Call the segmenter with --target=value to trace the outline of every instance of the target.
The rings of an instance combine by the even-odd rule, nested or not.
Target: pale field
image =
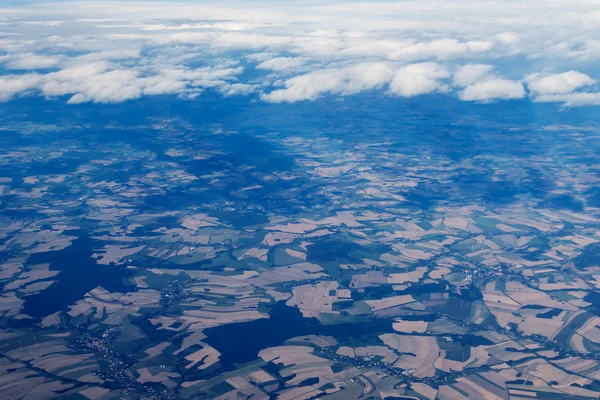
[[[198,179],[199,178],[195,176],[184,170],[169,170],[166,174],[168,178],[168,180],[172,182],[175,181],[183,183],[188,183]]]
[[[70,310],[68,314],[73,317],[83,314],[88,315],[95,311],[95,318],[100,319],[106,312],[110,317],[104,321],[105,323],[116,324],[121,323],[123,318],[130,314],[134,314],[138,312],[141,307],[158,307],[161,295],[158,291],[150,289],[141,289],[136,292],[132,292],[124,294],[120,293],[111,293],[100,287],[97,287],[86,294],[82,300],[78,301],[75,305],[69,306]]]
[[[41,186],[43,187],[38,187],[34,188],[29,191],[13,190],[9,190],[8,193],[10,195],[16,195],[23,198],[30,199],[37,199],[42,198],[45,194],[46,196],[46,192],[49,188],[49,186]]]
[[[93,354],[76,354],[65,345],[64,339],[58,339],[44,341],[24,347],[16,347],[5,353],[12,358],[21,360],[27,362],[30,366],[44,371],[49,374],[53,374],[82,382],[104,383],[101,379],[90,373],[98,369],[99,367]]]
[[[28,400],[38,400],[55,398],[61,392],[71,388],[75,385],[71,384],[68,384],[56,381],[49,381],[33,387],[27,394],[24,398]]]
[[[401,245],[391,245],[396,251],[400,252],[405,259],[402,261],[410,263],[417,261],[425,261],[430,259],[436,254],[415,248],[407,248]]]
[[[580,315],[586,312],[587,311],[582,310],[578,310],[568,315],[568,319],[567,317],[564,321],[564,326],[569,326],[575,318],[576,318]],[[554,339],[554,336],[561,332],[559,331],[561,330],[554,332],[555,333],[551,336],[549,336],[550,339]]]
[[[73,236],[67,236],[63,233],[67,230],[78,229],[62,224],[56,224],[57,220],[53,218],[26,226],[22,225],[11,225],[5,228],[5,232],[9,233],[15,233],[19,230],[19,234],[14,235],[3,243],[3,247],[14,247],[18,246],[21,249],[22,255],[26,255],[48,251],[55,251],[63,249],[70,245],[72,241],[77,238]],[[46,222],[55,225],[57,229],[45,230],[41,230],[41,225]]]
[[[296,234],[280,232],[268,232],[265,236],[260,245],[272,247],[281,244],[288,244],[293,242],[297,239],[301,237],[300,235]]]
[[[493,313],[495,313],[494,309],[499,309],[503,311],[515,311],[520,309],[523,306],[501,292],[489,292],[487,291],[483,293],[483,300],[485,304],[490,310]]]
[[[203,329],[220,325],[241,322],[246,322],[269,317],[268,314],[261,313],[257,310],[249,310],[230,312],[219,311],[215,312],[210,312],[202,310],[185,310],[183,314],[179,319],[186,321],[188,325],[192,325],[189,329]],[[185,329],[186,325],[181,326]],[[176,323],[175,319],[172,323]]]
[[[382,242],[387,242],[392,241],[398,239],[419,240],[423,236],[429,233],[424,231],[394,231],[390,232],[386,231],[378,234]]]
[[[323,393],[321,390],[316,389],[311,386],[304,386],[288,389],[278,392],[278,400],[306,400],[315,398],[319,395]]]
[[[456,371],[460,371],[466,368],[475,368],[480,367],[486,364],[490,357],[486,351],[480,347],[471,347],[470,351],[470,355],[468,359],[463,362],[456,361],[447,359],[445,357],[446,352],[442,350],[440,352],[440,357],[435,361],[434,366],[438,369],[442,370],[446,372]]]
[[[379,271],[368,271],[362,274],[356,274],[352,276],[352,280],[349,287],[357,289],[372,287],[376,287],[388,282],[383,272]]]
[[[396,255],[389,253],[385,253],[381,255],[379,259],[385,263],[392,265],[393,265],[398,268],[403,268],[407,267],[407,265],[411,263],[406,258],[401,255]]]
[[[292,292],[292,296],[285,304],[292,307],[297,307],[301,312],[304,317],[308,318],[312,317],[321,318],[321,313],[340,313],[332,310],[332,304],[339,299],[343,299],[348,297],[338,297],[337,291],[338,285],[337,281],[320,282],[315,285],[304,285],[295,287]],[[336,292],[330,296],[331,291]]]
[[[451,387],[447,385],[444,385],[439,387],[438,392],[437,399],[442,400],[472,400],[468,397],[465,397],[459,392],[455,390]]]
[[[322,268],[315,264],[309,264],[318,267],[317,269],[308,265],[304,263],[301,264],[294,264],[283,267],[272,268],[265,271],[259,275],[248,280],[251,284],[258,286],[267,287],[279,283],[284,282],[301,281],[328,276],[326,273],[322,272]]]
[[[387,279],[387,283],[392,284],[396,284],[410,282],[418,282],[423,276],[427,271],[427,267],[417,267],[414,271],[402,273],[394,273],[389,275]]]
[[[546,291],[562,290],[573,289],[588,289],[588,285],[582,280],[574,280],[576,281],[568,284],[563,282],[559,283],[540,283],[539,286],[540,289]]]
[[[482,324],[489,313],[489,311],[482,301],[478,300],[471,303],[471,311],[470,315],[467,320],[475,324]]]
[[[136,371],[140,376],[136,380],[137,382],[142,383],[161,383],[168,387],[172,387],[176,385],[170,378],[178,378],[181,376],[177,373],[173,372],[160,372],[154,375],[146,368],[142,368]]]
[[[574,243],[581,247],[584,247],[594,243],[597,243],[599,241],[596,239],[585,236],[574,234],[575,235],[568,236],[564,236],[563,239],[565,240],[569,240]]]
[[[361,212],[360,213],[357,217],[357,221],[361,222],[364,221],[382,221],[391,219],[395,216],[393,214],[382,212],[384,213],[378,213],[370,210],[366,210]]]
[[[444,218],[443,222],[446,227],[453,229],[463,230],[467,230],[468,229],[470,224],[474,224],[475,223],[471,220],[467,218],[461,217],[446,217],[448,218]]]
[[[90,314],[92,310],[92,306],[88,303],[81,300],[74,305],[73,306],[69,306],[70,310],[66,313],[72,317],[76,317],[83,314],[84,315],[88,315]]]
[[[156,345],[146,349],[144,351],[148,356],[142,359],[142,361],[147,360],[160,355],[170,344],[169,342],[163,342]]]
[[[371,308],[374,312],[401,305],[413,302],[416,300],[410,295],[400,295],[398,296],[389,297],[378,300],[369,300],[365,301]]]
[[[401,202],[406,202],[406,200],[403,196],[387,191],[383,190],[380,188],[370,187],[361,190],[361,193],[368,197],[376,199],[383,199],[387,200],[392,199]]]
[[[24,304],[24,300],[16,296],[16,292],[5,292],[0,295],[0,316],[5,317],[3,318],[18,316]]]
[[[235,376],[224,380],[232,386],[239,391],[240,391],[245,388],[248,387],[250,382],[248,378],[243,376]]]
[[[470,398],[479,398],[489,400],[504,400],[504,396],[500,397],[492,392],[465,377],[457,378],[457,383],[452,385],[462,390],[463,392],[468,393]]]
[[[79,391],[78,393],[83,396],[90,400],[97,400],[101,398],[105,395],[110,392],[110,389],[103,388],[99,387],[89,387]]]
[[[495,357],[502,361],[512,361],[519,360],[530,357],[530,353],[522,352],[526,349],[516,342],[511,340],[506,341],[487,346],[482,346],[483,349]],[[506,348],[512,348],[518,351],[507,351]]]
[[[259,185],[258,184],[256,185],[248,186],[241,189],[239,190],[244,191],[249,191],[254,190],[261,189],[265,186]]]
[[[317,238],[330,235],[334,233],[333,231],[326,229],[320,229],[303,235],[302,237],[305,238]]]
[[[410,384],[413,390],[422,396],[429,400],[435,400],[437,395],[438,391],[438,390],[431,387],[423,383],[415,382]]]
[[[549,295],[542,291],[530,288],[520,283],[510,281],[506,283],[505,294],[520,304],[535,304],[552,308],[556,308],[573,311],[577,311],[577,307],[571,305],[565,302],[552,299]]]
[[[389,363],[393,363],[398,360],[398,355],[394,351],[388,347],[384,346],[376,346],[364,346],[355,348],[354,351],[355,357],[380,356],[384,362]]]
[[[292,257],[294,257],[299,259],[306,260],[306,253],[295,250],[294,250],[287,248],[284,251],[289,255]]]
[[[434,321],[428,323],[427,330],[431,331],[434,334],[442,334],[449,333],[458,334],[462,334],[466,333],[466,329],[443,317],[437,319]]]
[[[250,248],[252,249],[249,249],[244,253],[238,257],[238,260],[243,260],[247,258],[254,258],[258,259],[262,261],[267,261],[267,257],[268,249],[254,248]]]
[[[286,344],[310,344],[321,348],[326,347],[336,346],[338,343],[334,338],[330,336],[310,335],[295,337],[286,341]]]
[[[440,350],[435,338],[430,336],[403,336],[395,334],[382,334],[379,337],[386,345],[401,355],[394,365],[404,369],[414,369],[413,375],[418,378],[435,376],[435,371],[434,363],[440,354]]]
[[[267,230],[272,231],[278,231],[284,233],[298,234],[302,234],[316,230],[319,225],[317,222],[306,219],[304,219],[299,223],[290,223],[278,225],[273,225],[266,228]]]
[[[549,318],[537,318],[536,314],[543,310],[525,309],[521,311],[522,319],[518,322],[519,330],[527,334],[537,334],[549,337],[551,337],[560,330],[564,323],[560,316],[548,319]]]
[[[340,346],[336,353],[337,354],[341,356],[351,357],[355,357],[355,352],[353,348],[346,346]]]
[[[328,360],[318,357],[313,354],[313,348],[305,346],[279,346],[261,350],[259,353],[259,357],[266,362],[272,362],[276,364],[281,364],[286,367],[296,365],[320,363],[328,363]]]
[[[574,373],[593,379],[597,380],[600,376],[600,366],[598,362],[594,360],[588,360],[577,357],[569,357],[559,360],[552,360],[553,364],[557,365],[558,367],[563,368],[570,372]]]
[[[280,371],[281,376],[285,378],[292,378],[286,382],[286,385],[297,385],[306,379],[315,378],[319,378],[319,383],[323,384],[327,382],[327,377],[331,377],[333,375],[333,371],[331,370],[330,363],[327,361],[318,365],[313,364],[295,365],[295,366],[286,368]]]
[[[317,222],[321,225],[345,226],[352,228],[362,227],[363,225],[357,220],[357,216],[355,212],[349,211],[339,211],[341,212],[336,212],[336,216],[330,217],[325,218]]]
[[[569,346],[573,349],[582,353],[589,353],[585,346],[583,336],[580,335],[576,333],[570,338],[569,342]]]
[[[436,268],[428,273],[428,276],[432,279],[441,279],[448,275],[447,274],[451,272],[451,269],[447,267],[436,267]]]
[[[272,376],[260,368],[259,370],[253,372],[249,374],[248,375],[248,379],[249,378],[254,382],[260,384],[261,384],[275,380]]]
[[[499,220],[508,225],[522,225],[536,229],[543,232],[557,231],[563,228],[563,224],[554,225],[544,222],[540,219],[532,219],[521,216],[524,214],[518,215],[511,215],[513,216],[495,214],[493,217]]]
[[[393,323],[393,329],[398,332],[409,333],[422,333],[427,330],[428,322],[424,321],[416,321],[396,320],[398,321]]]
[[[125,262],[123,259],[137,253],[146,247],[143,245],[131,248],[125,246],[109,245],[105,245],[103,249],[103,253],[95,253],[91,256],[96,259],[97,264],[107,265],[111,263],[120,264],[124,264]]]
[[[92,210],[88,212],[87,217],[89,219],[102,222],[111,223],[122,218],[126,218],[130,216],[135,214],[135,210],[133,208],[117,207],[112,208],[104,208],[97,210]]]
[[[217,226],[221,224],[217,218],[210,217],[206,214],[202,214],[200,213],[183,218],[181,225],[186,228],[192,230],[197,230],[202,227],[206,227]]]
[[[210,237],[211,229],[207,228],[190,229],[178,228],[168,228],[162,227],[151,231],[154,233],[160,234],[160,241],[167,243],[177,243],[182,241],[189,244],[193,244],[206,245],[210,244]]]
[[[509,233],[520,232],[520,230],[506,224],[500,223],[501,224],[496,224],[496,228],[504,232]]]
[[[339,176],[346,172],[351,168],[347,166],[340,166],[338,167],[318,167],[314,169],[314,172],[317,176],[329,178]]]
[[[580,328],[578,328],[576,332],[580,335],[591,341],[595,343],[600,343],[600,317],[594,316],[587,320]]]
[[[56,176],[48,178],[45,179],[44,182],[49,183],[63,183],[65,180],[67,176],[65,175],[56,175]]]
[[[5,291],[14,290],[26,286],[26,285],[36,281],[49,279],[59,274],[59,271],[50,271],[50,267],[49,264],[39,264],[35,265],[29,266],[26,270],[22,271],[18,278],[7,284],[4,288]],[[18,263],[14,265],[21,270],[22,264]]]
[[[366,396],[373,392],[375,390],[375,386],[367,377],[360,375],[355,378],[364,386],[363,395]]]
[[[41,323],[43,327],[47,327],[54,326],[58,325],[61,321],[60,316],[60,312],[56,312],[56,313],[51,314],[44,318]]]
[[[593,382],[591,379],[578,376],[573,374],[569,374],[554,366],[546,360],[537,358],[518,365],[514,368],[526,376],[533,376],[543,380],[546,382],[556,381],[558,384],[551,386],[555,389],[569,394],[593,397],[597,397],[597,392],[577,387],[571,386],[574,382],[582,386]]]

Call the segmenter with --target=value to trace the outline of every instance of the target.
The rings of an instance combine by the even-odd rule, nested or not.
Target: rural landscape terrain
[[[481,105],[475,112],[455,102],[446,109],[431,98],[409,107],[393,100],[373,105],[367,95],[339,102],[322,112],[318,103],[300,106],[254,105],[250,111],[231,100],[225,115],[207,100],[175,110],[169,99],[144,100],[144,113],[136,103],[39,111],[39,105],[10,103],[0,113],[0,397],[8,399],[332,399],[593,399],[600,394],[600,165],[598,161],[600,129],[577,121],[577,115],[564,111],[572,124],[555,124],[553,111],[541,107],[536,119],[493,105]],[[347,111],[360,105],[362,116]]]

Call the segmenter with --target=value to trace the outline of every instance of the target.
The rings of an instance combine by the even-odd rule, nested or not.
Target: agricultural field
[[[390,120],[391,110],[365,105],[367,111],[388,119],[391,128],[353,128],[350,114],[341,126],[305,124],[302,106],[293,117],[296,129],[285,129],[275,110],[264,106],[265,125],[258,127],[245,114],[235,121],[205,115],[206,121],[146,113],[136,122],[126,119],[127,106],[105,105],[106,120],[96,120],[83,113],[69,130],[50,135],[39,125],[23,127],[16,116],[0,110],[0,342],[0,395],[13,399],[314,399],[593,399],[600,394],[600,204],[598,200],[597,127],[529,124],[525,135],[511,121],[494,125],[477,114],[443,128],[430,128],[428,141],[422,141],[415,125],[429,120],[416,110],[407,121]],[[438,138],[456,135],[454,149],[438,145]]]

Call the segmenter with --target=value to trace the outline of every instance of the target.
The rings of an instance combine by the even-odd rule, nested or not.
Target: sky
[[[246,96],[253,101],[280,103],[312,101],[324,96],[349,96],[370,90],[384,96],[410,98],[434,93],[451,96],[462,101],[482,103],[521,100],[556,104],[559,108],[599,106],[600,2],[588,0],[471,1],[463,0],[408,0],[399,2],[247,1],[209,1],[179,2],[169,1],[19,2],[0,7],[0,103],[30,96],[63,100],[68,104],[91,103],[118,103],[147,96],[168,95],[191,101],[209,91],[225,96]]]

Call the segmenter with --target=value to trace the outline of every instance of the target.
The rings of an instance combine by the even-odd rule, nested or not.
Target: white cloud
[[[12,70],[27,70],[48,69],[56,66],[65,58],[58,56],[49,56],[30,53],[11,55],[3,57],[6,62],[5,68]]]
[[[20,94],[36,92],[46,97],[51,98],[70,95],[67,104],[76,104],[85,102],[106,103],[114,103],[139,98],[144,95],[178,94],[197,91],[197,88],[224,87],[223,91],[230,94],[250,92],[242,86],[236,87],[231,84],[244,69],[240,67],[230,68],[207,67],[192,69],[163,69],[159,71],[145,71],[141,69],[124,69],[119,66],[103,61],[98,61],[64,68],[59,71],[45,74],[12,75],[0,79],[0,100],[7,101]]]
[[[258,69],[270,70],[277,71],[283,71],[302,66],[306,63],[306,60],[301,58],[287,57],[276,57],[264,61],[260,63],[255,67]]]
[[[397,70],[389,88],[390,93],[396,95],[404,97],[410,97],[430,93],[436,91],[448,91],[448,86],[439,80],[450,77],[450,73],[446,69],[435,63],[421,63],[404,66]]]
[[[105,50],[97,52],[88,53],[83,55],[76,58],[76,60],[94,61],[109,60],[120,60],[135,59],[140,58],[141,55],[139,50],[135,49],[131,50],[123,49],[117,50]]]
[[[497,34],[494,38],[499,42],[505,45],[512,45],[517,44],[520,40],[519,36],[513,32],[504,32]]]
[[[593,93],[581,92],[579,93],[560,94],[544,95],[533,98],[535,102],[561,103],[566,107],[595,106],[600,106],[600,93]]]
[[[594,78],[575,71],[590,69],[590,65],[600,59],[600,31],[596,16],[600,14],[599,6],[590,0],[536,0],[512,2],[489,0],[481,4],[463,0],[448,0],[441,8],[438,0],[407,0],[400,2],[304,2],[241,2],[181,2],[175,7],[167,1],[120,1],[117,8],[114,3],[100,0],[95,2],[58,2],[20,5],[3,8],[0,60],[4,67],[0,72],[0,100],[7,101],[16,96],[35,94],[48,97],[69,96],[72,101],[116,102],[147,95],[170,94],[191,98],[210,88],[225,95],[260,93],[265,101],[313,100],[325,94],[346,95],[377,89],[384,95],[412,96],[434,92],[446,92],[468,101],[487,101],[525,97],[524,81],[535,101],[557,101],[569,105],[595,104],[593,94],[575,92],[595,84]],[[519,76],[501,77],[493,70],[506,70],[507,63],[519,63],[513,70]],[[557,66],[571,71],[561,74],[537,74],[541,68],[553,69]],[[253,64],[253,74],[243,74],[239,61]],[[11,69],[38,72],[17,76]],[[283,80],[283,88],[273,84]]]
[[[378,62],[380,63],[362,63],[351,67],[337,68],[330,68],[316,71],[289,79],[285,81],[285,88],[273,91],[262,96],[264,100],[272,102],[291,102],[305,100],[313,100],[327,93],[334,93],[346,95],[354,94],[364,90],[379,88],[391,80],[394,75],[394,71],[388,63]]]
[[[285,81],[285,88],[273,91],[262,96],[264,100],[272,102],[291,102],[305,100],[313,100],[325,94],[351,95],[365,90],[380,89],[388,85],[388,94],[404,97],[411,97],[438,91],[447,91],[449,87],[440,80],[450,77],[449,71],[435,63],[421,63],[406,65],[398,68],[387,62],[370,62],[342,68],[329,68],[294,77]]]
[[[567,94],[583,87],[592,85],[597,82],[588,75],[572,70],[567,72],[548,75],[539,74],[539,73],[528,75],[525,80],[531,93],[539,96],[559,94]]]
[[[486,80],[474,83],[468,86],[459,93],[459,99],[466,101],[472,101],[487,102],[497,100],[522,99],[526,94],[521,82],[504,79],[497,79]]]
[[[472,84],[483,79],[491,76],[491,73],[494,67],[492,65],[482,64],[468,64],[458,68],[454,73],[453,78],[453,84],[457,86],[464,87]]]
[[[36,74],[25,74],[23,75],[12,75],[0,77],[0,101],[6,101],[10,100],[16,96],[34,89],[40,83],[40,76]]]

